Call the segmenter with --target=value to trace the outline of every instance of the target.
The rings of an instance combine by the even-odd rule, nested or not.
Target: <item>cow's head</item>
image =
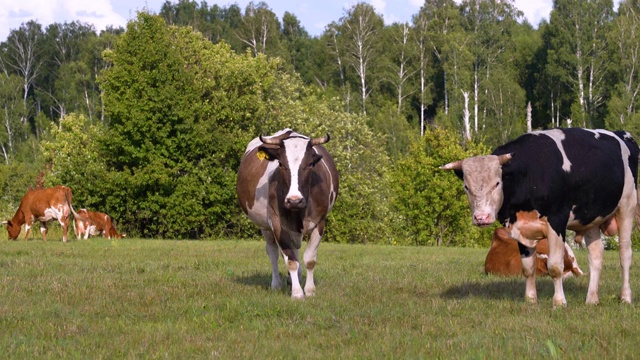
[[[18,224],[10,220],[8,221],[1,222],[7,225],[7,227],[9,239],[13,240],[17,239],[20,233],[21,229],[21,225]]]
[[[330,139],[328,134],[321,138],[311,139],[296,134],[292,135],[292,131],[288,131],[280,135],[272,137],[267,137],[259,136],[262,143],[258,149],[259,153],[262,152],[269,161],[278,161],[279,165],[276,170],[282,180],[282,186],[288,189],[284,201],[284,205],[287,209],[294,210],[304,209],[307,205],[313,167],[322,159],[322,155],[312,148],[313,146],[326,143]]]
[[[498,155],[478,156],[454,162],[441,166],[440,169],[451,170],[456,170],[456,174],[461,177],[464,183],[464,187],[472,212],[472,221],[474,225],[481,226],[485,226],[490,225],[496,221],[496,216],[503,203],[502,172],[502,165],[511,160],[511,154]]]

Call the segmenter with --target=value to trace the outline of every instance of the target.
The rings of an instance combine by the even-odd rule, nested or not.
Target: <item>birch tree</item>
[[[19,29],[10,31],[6,44],[7,48],[7,67],[17,74],[22,80],[22,98],[23,108],[21,116],[21,121],[26,124],[29,112],[28,100],[29,92],[33,85],[42,65],[42,60],[40,50],[41,43],[43,36],[41,25],[34,21],[30,21],[25,24],[24,22]]]
[[[614,21],[612,30],[609,34],[608,38],[611,45],[611,52],[615,57],[616,65],[616,85],[612,92],[612,97],[608,104],[609,114],[606,120],[606,128],[615,129],[624,128],[637,133],[640,129],[640,119],[638,98],[640,94],[640,0],[625,0],[620,3],[618,15]]]
[[[9,166],[15,154],[17,142],[19,142],[21,135],[25,135],[24,133],[25,125],[21,123],[21,97],[22,79],[14,75],[10,75],[6,73],[0,73],[0,151],[5,163]]]
[[[242,19],[242,25],[236,34],[240,40],[250,48],[255,56],[259,54],[267,54],[267,43],[276,43],[278,39],[278,35],[280,31],[280,25],[275,15],[264,1],[257,4],[250,2],[245,9],[244,15]]]
[[[350,66],[355,72],[359,81],[359,87],[362,105],[362,113],[366,115],[366,101],[370,93],[371,89],[369,82],[369,70],[374,64],[378,55],[376,51],[376,37],[384,25],[381,17],[375,13],[373,6],[367,3],[362,2],[353,6],[341,20],[344,29],[345,45],[347,56]]]
[[[430,20],[425,11],[421,11],[413,17],[413,39],[418,58],[417,63],[419,75],[418,77],[419,87],[419,98],[420,136],[424,136],[425,125],[426,125],[425,115],[427,108],[427,102],[432,101],[432,96],[429,90],[431,84],[429,80],[432,72],[431,61],[430,62],[432,52],[430,47],[429,30],[429,22]]]
[[[550,18],[550,25],[554,36],[551,40],[550,46],[553,51],[549,61],[565,71],[569,77],[573,100],[570,117],[581,126],[585,127],[602,126],[601,115],[605,101],[606,90],[605,81],[610,63],[610,55],[606,53],[606,34],[610,29],[613,19],[613,5],[611,0],[556,0]]]
[[[324,36],[327,39],[326,42],[329,53],[333,56],[335,63],[335,67],[338,78],[338,87],[341,89],[342,97],[346,105],[346,111],[350,113],[351,103],[351,92],[349,84],[347,83],[345,71],[346,71],[346,63],[344,59],[344,40],[342,34],[341,26],[337,23],[333,22],[327,26]],[[325,85],[317,78],[315,79],[322,85]]]
[[[413,94],[413,90],[409,88],[410,79],[416,71],[413,67],[413,58],[415,54],[414,48],[414,44],[411,40],[413,36],[411,36],[412,31],[408,23],[395,23],[385,29],[385,33],[390,38],[385,42],[389,45],[384,47],[388,50],[384,53],[389,55],[389,61],[387,65],[388,75],[388,80],[393,86],[396,92],[396,113],[400,115],[403,111],[404,100]]]

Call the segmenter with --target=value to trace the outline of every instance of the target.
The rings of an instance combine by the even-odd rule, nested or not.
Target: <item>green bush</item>
[[[488,149],[480,144],[468,143],[468,148],[464,149],[459,145],[458,134],[449,130],[434,128],[427,130],[423,138],[415,140],[407,154],[397,162],[392,175],[394,187],[393,208],[404,220],[403,228],[408,235],[411,243],[416,245],[461,246],[477,247],[490,245],[492,229],[480,229],[472,225],[469,205],[461,182],[453,172],[440,170],[439,166],[474,155],[488,154]]]

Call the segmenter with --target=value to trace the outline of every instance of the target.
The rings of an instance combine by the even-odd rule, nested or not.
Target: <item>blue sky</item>
[[[98,32],[109,25],[126,26],[127,21],[134,18],[137,11],[147,9],[154,13],[158,13],[165,0],[0,0],[0,24],[5,24],[0,27],[0,41],[5,41],[10,30],[19,28],[21,24],[30,20],[36,20],[45,27],[54,22],[63,23],[77,20],[93,24]],[[313,36],[320,35],[328,23],[338,21],[357,1],[348,0],[264,0],[281,20],[285,11],[295,14],[305,29]],[[384,19],[386,24],[411,20],[411,16],[417,13],[424,0],[373,0],[369,2]],[[552,0],[515,0],[516,7],[523,11],[531,24],[537,25],[542,18],[548,18],[552,5]],[[224,1],[206,0],[209,5],[217,4],[224,7],[236,2],[243,10],[250,0]]]

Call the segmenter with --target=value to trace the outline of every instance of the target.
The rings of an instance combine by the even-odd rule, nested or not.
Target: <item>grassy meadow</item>
[[[640,314],[637,303],[625,306],[618,301],[620,280],[618,252],[607,251],[600,290],[600,306],[585,306],[584,301],[589,277],[571,278],[564,282],[568,308],[551,310],[552,284],[548,278],[538,279],[539,305],[523,302],[524,282],[520,277],[508,279],[483,275],[485,249],[320,244],[316,276],[317,296],[300,301],[290,300],[289,289],[270,291],[270,268],[263,242],[250,240],[188,241],[95,238],[64,244],[52,234],[48,243],[38,239],[0,242],[0,352],[4,358],[191,358],[256,359],[279,358],[343,359],[356,358],[464,358],[510,359],[515,358],[635,358],[640,337]],[[632,268],[632,287],[638,301],[640,292],[640,274],[637,265]],[[583,270],[588,271],[587,251],[579,250],[575,253]],[[280,272],[285,275],[285,266],[281,263]]]

